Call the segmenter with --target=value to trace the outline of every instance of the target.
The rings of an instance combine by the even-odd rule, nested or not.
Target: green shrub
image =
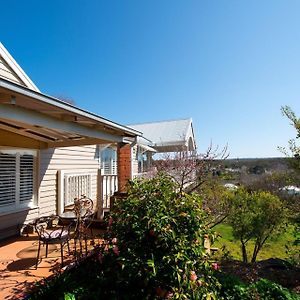
[[[221,284],[220,299],[229,300],[241,300],[239,299],[248,300],[295,300],[300,299],[300,297],[279,285],[266,279],[261,279],[254,283],[248,285],[239,280],[237,277],[225,274],[219,274],[218,279]]]
[[[155,178],[146,180],[136,180],[132,182],[127,199],[118,201],[115,205],[112,214],[112,225],[110,229],[110,239],[115,241],[115,245],[110,246],[118,258],[118,264],[122,266],[121,280],[126,282],[136,290],[139,289],[141,292],[162,297],[173,297],[177,299],[216,299],[219,284],[214,276],[214,269],[219,267],[212,263],[205,252],[203,240],[205,234],[213,235],[205,225],[208,216],[202,208],[201,199],[197,194],[188,194],[176,191],[176,184],[167,175],[160,175]]]
[[[296,295],[291,293],[286,289],[279,285],[266,279],[260,279],[260,280],[250,286],[249,288],[254,294],[258,294],[260,297],[260,299],[269,300],[277,299],[278,300],[293,300],[300,299],[300,297]]]

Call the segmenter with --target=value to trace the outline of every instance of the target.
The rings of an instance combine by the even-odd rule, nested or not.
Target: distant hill
[[[215,162],[216,166],[227,169],[246,169],[252,173],[251,170],[255,173],[255,170],[260,171],[258,170],[270,171],[268,172],[277,171],[285,171],[290,169],[289,159],[284,157],[272,158],[274,157],[270,158],[238,158],[222,160],[216,160]]]

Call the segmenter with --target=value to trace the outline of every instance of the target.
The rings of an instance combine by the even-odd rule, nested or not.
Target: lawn
[[[269,239],[264,246],[258,255],[257,261],[262,260],[270,258],[276,258],[285,259],[287,258],[286,249],[286,245],[290,244],[294,240],[293,233],[293,226],[288,226],[285,231],[280,234]],[[220,252],[220,255],[229,250],[229,255],[234,259],[242,260],[242,256],[241,258],[240,241],[235,240],[232,234],[232,226],[225,224],[220,224],[215,227],[215,230],[221,235],[216,242],[215,240],[214,246],[225,250]],[[251,259],[251,255],[253,250],[254,244],[251,240],[248,247],[249,258]]]

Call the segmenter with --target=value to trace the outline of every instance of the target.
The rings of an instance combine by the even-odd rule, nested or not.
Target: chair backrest
[[[36,218],[34,222],[34,226],[36,231],[39,236],[41,236],[50,225],[52,217],[53,216],[41,216],[43,217]]]
[[[81,198],[77,199],[74,200],[74,206],[75,214],[79,215],[82,217],[90,216],[94,214],[94,204],[92,199],[85,197],[87,196],[82,196]]]
[[[67,238],[70,233],[71,228],[72,224],[70,224],[66,229],[65,226],[58,226],[59,222],[59,217],[54,215],[51,216],[43,217],[41,217],[36,219],[34,223],[35,229],[39,237],[39,239],[43,240],[48,239],[54,239]]]

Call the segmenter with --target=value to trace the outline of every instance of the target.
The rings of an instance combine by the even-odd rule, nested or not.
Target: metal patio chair
[[[39,262],[41,245],[46,245],[46,258],[48,255],[48,244],[60,244],[61,260],[61,267],[63,267],[63,248],[67,243],[69,255],[70,253],[69,241],[71,237],[70,230],[73,225],[72,223],[67,226],[59,226],[59,216],[51,216],[49,217],[41,217],[35,220],[34,225],[36,231],[38,235],[39,240],[37,256],[36,265],[36,269]]]
[[[85,196],[83,196],[79,199],[75,199],[74,202],[74,210],[77,218],[74,237],[75,253],[76,251],[77,240],[79,242],[80,252],[80,256],[82,253],[82,243],[84,240],[85,246],[85,251],[87,254],[87,242],[88,238],[94,239],[93,238],[92,224],[95,212],[94,209],[94,205],[93,200],[90,199]]]

